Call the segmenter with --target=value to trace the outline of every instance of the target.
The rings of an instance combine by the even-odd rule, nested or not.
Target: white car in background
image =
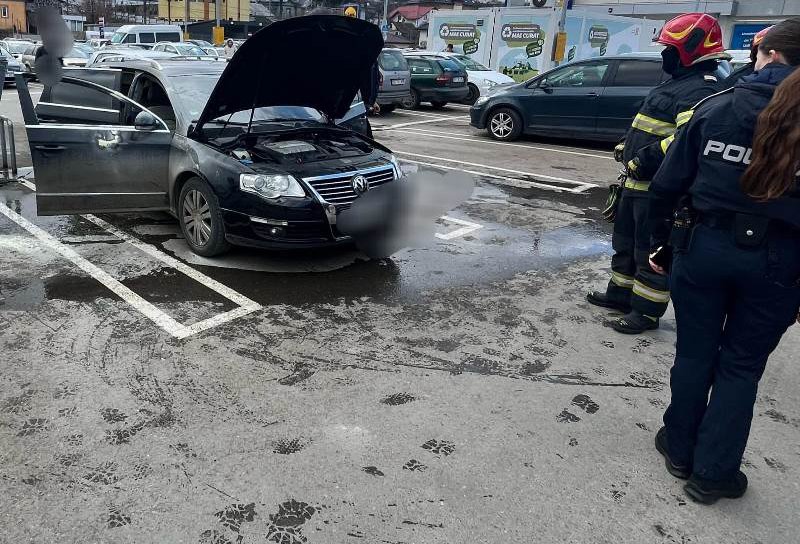
[[[415,54],[431,57],[448,58],[454,60],[465,67],[467,72],[470,94],[464,102],[471,105],[481,96],[485,96],[489,90],[499,85],[516,83],[514,79],[508,76],[484,66],[473,59],[468,55],[461,53],[435,52],[425,51],[415,52]]]

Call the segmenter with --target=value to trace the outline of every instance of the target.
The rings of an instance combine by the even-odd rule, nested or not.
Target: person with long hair
[[[664,457],[668,472],[688,481],[683,488],[694,501],[709,504],[720,498],[736,498],[744,495],[749,481],[739,469],[750,431],[758,385],[769,356],[800,312],[800,87],[800,18],[791,18],[774,26],[760,43],[754,73],[732,88],[702,101],[676,137],[650,187],[649,221],[654,252],[650,258],[652,270],[663,274],[671,261],[670,285],[677,324],[676,356],[671,371],[671,402],[664,415],[664,426],[656,435],[656,448]]]

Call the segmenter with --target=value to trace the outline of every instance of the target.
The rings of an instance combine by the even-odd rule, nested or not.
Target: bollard
[[[15,145],[14,123],[9,119],[7,123],[9,132],[9,151],[11,167],[12,176],[16,179],[18,172]]]
[[[2,154],[2,167],[5,172],[8,168],[7,148],[6,141],[6,123],[8,119],[3,116],[0,120],[0,146]]]

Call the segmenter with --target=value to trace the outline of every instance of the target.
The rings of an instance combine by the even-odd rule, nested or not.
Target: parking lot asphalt
[[[752,485],[744,499],[702,508],[688,501],[652,446],[668,396],[669,369],[674,352],[675,324],[670,311],[660,330],[640,337],[619,336],[604,324],[609,314],[585,303],[585,292],[606,283],[611,231],[598,215],[616,171],[609,146],[533,138],[501,145],[468,126],[465,106],[438,110],[399,111],[372,119],[376,138],[395,151],[404,169],[467,170],[478,183],[471,198],[437,222],[437,236],[424,247],[403,250],[387,259],[370,260],[353,249],[279,253],[239,249],[210,260],[190,254],[174,219],[163,213],[37,217],[34,182],[5,184],[0,194],[0,542],[317,543],[662,543],[783,543],[797,540],[800,424],[797,357],[800,336],[792,329],[770,362],[762,383],[745,464]],[[4,90],[0,114],[20,119],[14,89]],[[17,126],[19,164],[30,165],[24,132]]]

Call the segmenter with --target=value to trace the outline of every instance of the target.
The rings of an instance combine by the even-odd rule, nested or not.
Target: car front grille
[[[306,183],[313,188],[324,201],[334,205],[338,208],[347,208],[358,196],[353,187],[352,181],[355,176],[362,175],[367,179],[370,189],[394,180],[395,174],[392,164],[340,174],[303,178]]]

